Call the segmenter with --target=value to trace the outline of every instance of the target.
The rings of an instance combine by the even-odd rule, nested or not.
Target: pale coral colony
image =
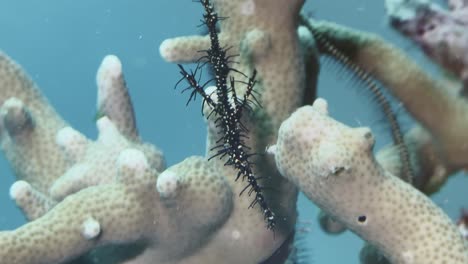
[[[302,256],[296,242],[302,230],[296,208],[299,191],[320,209],[320,225],[325,233],[337,235],[349,229],[367,242],[359,254],[360,263],[429,264],[468,264],[468,239],[466,210],[459,219],[452,219],[430,197],[444,187],[449,177],[468,168],[468,0],[447,0],[445,8],[426,0],[385,0],[380,4],[386,9],[388,26],[415,43],[443,74],[430,74],[404,51],[375,34],[312,18],[307,14],[303,0],[201,0],[205,10],[195,9],[199,17],[214,19],[216,13],[220,18],[218,28],[212,27],[209,35],[193,35],[165,39],[159,46],[159,54],[176,73],[179,69],[170,63],[196,63],[218,65],[213,56],[208,62],[198,59],[211,47],[215,34],[226,53],[231,70],[225,80],[232,97],[223,102],[225,108],[240,106],[245,94],[255,94],[256,103],[250,104],[229,129],[223,129],[215,118],[209,118],[214,103],[203,105],[207,131],[205,156],[192,156],[167,167],[163,151],[143,140],[137,128],[135,113],[124,77],[121,59],[114,55],[105,56],[97,72],[97,139],[92,139],[77,130],[56,111],[22,68],[4,53],[0,54],[0,145],[16,177],[9,194],[29,222],[13,230],[0,230],[0,264],[101,263],[171,263],[186,264],[211,263],[317,263]],[[358,127],[335,120],[327,100],[317,97],[319,71],[326,71],[321,58],[328,58],[345,69],[358,83],[354,89],[370,89],[363,96],[374,97],[390,121],[394,143],[374,151],[375,140],[380,136],[366,127]],[[252,152],[252,171],[237,179],[245,152],[236,152],[235,161],[231,154],[209,159],[218,153],[232,149],[231,139],[220,144],[225,134],[240,129],[243,144],[234,145]],[[390,94],[415,121],[409,129],[398,130],[393,106],[385,101]],[[224,99],[211,82],[198,92],[213,102]],[[242,189],[256,181],[260,184],[251,193]],[[185,21],[195,31],[196,21]],[[181,72],[187,77],[192,73],[188,69]],[[169,108],[185,107],[183,103]],[[183,5],[198,5],[189,1]]]

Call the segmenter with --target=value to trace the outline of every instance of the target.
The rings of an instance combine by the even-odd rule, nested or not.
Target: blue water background
[[[155,144],[163,150],[169,165],[173,164],[191,155],[203,155],[206,131],[198,103],[185,107],[187,97],[172,89],[179,76],[177,66],[164,62],[159,55],[159,44],[166,38],[197,33],[202,10],[199,5],[188,0],[162,0],[158,1],[140,0],[85,0],[81,1],[63,0],[36,1],[30,0],[0,0],[0,48],[21,64],[39,86],[55,108],[72,126],[91,138],[96,138],[95,119],[96,93],[95,76],[98,65],[106,54],[116,54],[122,61],[126,78],[134,104],[140,133],[144,140]],[[315,0],[306,2],[304,10],[315,17],[376,33],[408,52],[421,66],[434,73],[435,67],[410,43],[388,28],[385,18],[383,1],[367,0]],[[331,115],[344,123],[354,126],[371,126],[377,138],[377,148],[389,142],[386,126],[379,120],[381,116],[375,115],[375,105],[360,92],[360,87],[352,84],[349,78],[338,74],[334,67],[325,67],[322,71],[319,82],[319,95],[329,101]],[[358,263],[358,253],[363,242],[350,232],[334,237],[326,235],[318,228],[315,219],[319,210],[301,195],[298,207],[301,221],[311,221],[311,231],[301,246],[309,251],[310,263]],[[15,181],[9,166],[3,156],[0,160],[0,230],[14,229],[26,221],[9,197],[9,187]],[[467,207],[466,191],[468,187],[468,178],[465,174],[451,178],[447,185],[433,198],[454,220],[459,214],[459,209],[463,206]],[[404,128],[409,128],[412,122],[401,113]]]

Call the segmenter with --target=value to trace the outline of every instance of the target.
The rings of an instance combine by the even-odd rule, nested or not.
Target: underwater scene
[[[468,54],[468,0],[287,0],[177,0],[167,1],[94,0],[0,1],[0,227],[0,264],[203,264],[207,263],[286,264],[468,264]]]

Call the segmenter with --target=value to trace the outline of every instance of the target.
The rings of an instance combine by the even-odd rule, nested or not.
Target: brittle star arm
[[[468,102],[448,90],[445,83],[432,78],[402,52],[376,35],[356,30],[328,22],[317,22],[310,20],[311,25],[324,37],[341,51],[354,63],[364,69],[380,82],[396,97],[401,101],[404,108],[421,124],[421,128],[416,128],[406,136],[410,150],[413,160],[420,162],[415,168],[425,168],[425,171],[415,171],[415,178],[425,178],[425,182],[431,182],[436,184],[427,187],[428,193],[437,190],[444,183],[446,178],[454,172],[468,167],[468,150],[462,142],[468,142]],[[426,167],[428,161],[437,163]],[[440,179],[427,180],[432,177],[437,177]],[[431,167],[433,171],[426,170]],[[417,155],[426,155],[421,157]]]

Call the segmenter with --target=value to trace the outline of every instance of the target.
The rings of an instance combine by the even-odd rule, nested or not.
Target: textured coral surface
[[[456,227],[443,211],[423,194],[387,171],[375,160],[372,153],[374,138],[368,127],[350,128],[330,118],[326,101],[318,98],[313,105],[300,108],[281,125],[277,144],[269,148],[275,157],[278,168],[283,175],[295,182],[304,193],[319,206],[377,248],[393,263],[468,263],[468,247]]]
[[[1,9],[0,48],[20,63],[29,75],[3,53],[0,57],[0,144],[16,178],[1,186],[4,198],[9,194],[30,222],[19,227],[8,212],[0,217],[0,263],[259,263],[281,247],[266,263],[284,263],[297,219],[297,238],[302,238],[302,232],[309,232],[308,239],[291,249],[292,256],[286,263],[356,263],[362,242],[347,229],[370,241],[361,252],[361,263],[389,263],[382,255],[397,263],[430,263],[426,257],[462,264],[467,252],[457,232],[466,232],[460,221],[458,230],[436,205],[457,219],[467,177],[448,177],[468,167],[466,149],[467,103],[458,94],[463,80],[457,59],[460,41],[446,46],[444,36],[459,32],[442,23],[443,33],[420,39],[436,47],[455,47],[441,50],[431,59],[453,74],[450,83],[424,71],[426,65],[403,54],[408,51],[406,42],[403,51],[390,44],[395,41],[383,20],[383,1],[307,1],[290,1],[242,0],[229,1],[213,0],[221,16],[229,17],[220,24],[220,36],[230,55],[238,54],[236,68],[248,74],[255,68],[258,72],[257,88],[263,108],[256,108],[242,120],[250,129],[248,144],[257,155],[256,166],[268,199],[279,218],[275,234],[266,229],[262,214],[257,208],[247,209],[252,200],[246,193],[238,197],[246,183],[232,181],[238,172],[223,165],[225,160],[207,160],[218,136],[213,120],[202,120],[198,103],[185,107],[187,97],[172,89],[179,77],[177,67],[166,62],[193,62],[209,44],[205,36],[173,37],[196,33],[202,11],[199,4],[183,1],[126,3],[68,2],[56,1],[52,4],[14,2]],[[337,140],[319,147],[320,155],[302,156],[322,162],[319,172],[355,176],[350,169],[366,163],[375,173],[361,173],[367,181],[353,177],[354,183],[339,190],[340,195],[324,197],[330,202],[320,216],[321,226],[330,234],[343,234],[337,239],[325,237],[318,226],[307,221],[317,212],[317,208],[301,196],[298,203],[300,215],[296,216],[297,186],[319,205],[325,204],[312,195],[323,195],[325,188],[314,189],[296,179],[304,174],[290,175],[279,166],[284,177],[276,170],[274,158],[263,154],[265,148],[276,143],[279,126],[300,105],[313,102],[318,74],[317,48],[311,33],[303,26],[297,28],[300,8],[315,19],[311,21],[316,30],[354,63],[369,72],[393,94],[419,123],[406,134],[415,171],[414,188],[404,184],[386,172],[381,175],[379,166],[397,176],[401,166],[396,147],[389,146],[375,156],[361,153],[366,142],[359,133],[348,133],[349,126],[342,130],[314,128],[314,133]],[[376,107],[358,85],[348,81],[348,77],[323,63],[320,72],[319,93],[327,98],[333,116],[350,126],[370,125],[379,147],[388,127],[375,120]],[[448,9],[451,24],[464,18],[465,2],[452,0]],[[315,168],[301,159],[288,165],[313,176]],[[335,166],[335,154],[349,155],[349,151],[355,154],[347,166]],[[375,199],[369,200],[369,183],[386,187]],[[326,22],[322,18],[371,32],[378,32],[379,36]],[[428,217],[411,217],[412,200],[423,207],[414,209]],[[435,205],[415,189],[434,197]],[[376,210],[375,205],[385,205],[388,210]],[[2,166],[2,181],[9,169]],[[30,19],[18,19],[18,12]],[[368,130],[355,129],[366,136]],[[233,73],[239,81],[245,77]],[[2,226],[8,216],[8,228]],[[300,258],[305,253],[313,259]]]

